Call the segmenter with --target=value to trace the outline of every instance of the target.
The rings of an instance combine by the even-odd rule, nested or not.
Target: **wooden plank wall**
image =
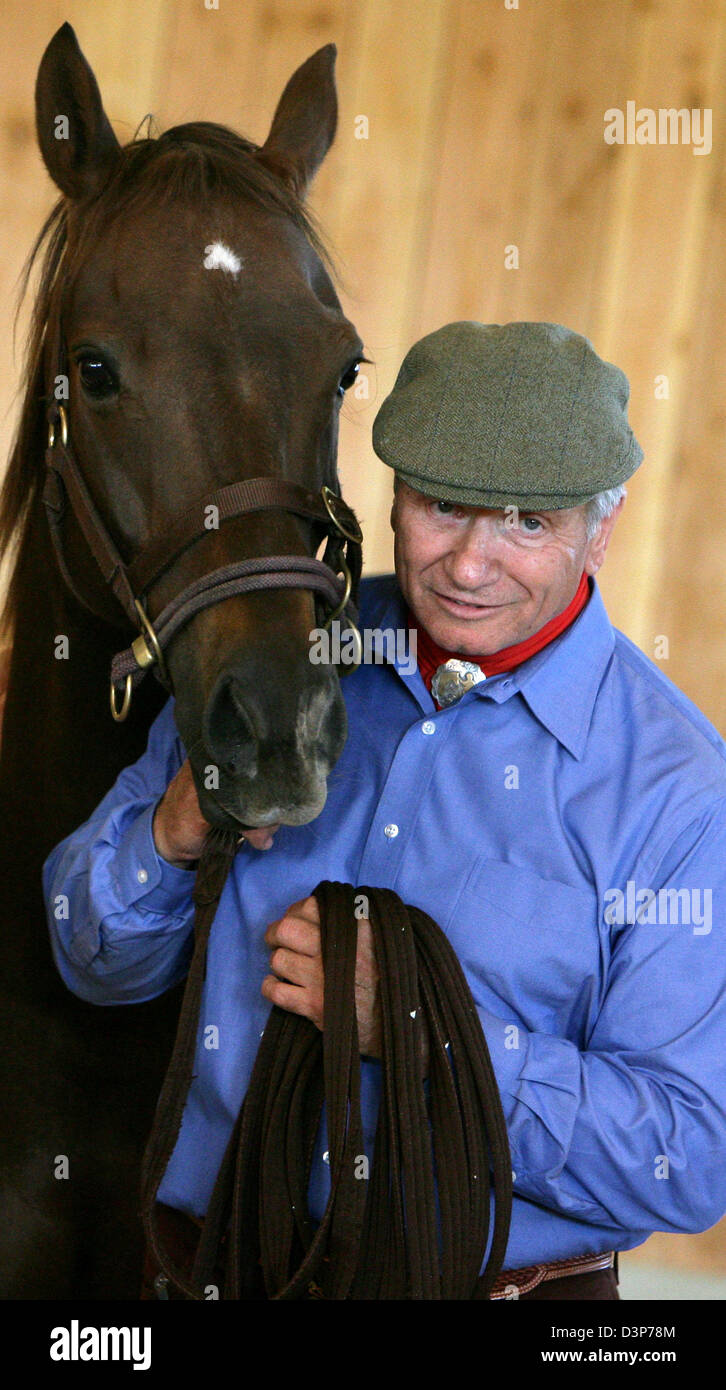
[[[369,572],[391,568],[389,471],[373,455],[369,435],[377,406],[390,389],[404,351],[419,335],[455,318],[555,320],[588,335],[599,352],[625,368],[632,386],[631,420],[647,456],[633,483],[600,580],[613,621],[653,657],[656,637],[668,637],[667,673],[726,734],[726,477],[726,415],[720,383],[726,364],[726,0],[520,0],[515,8],[500,0],[216,0],[88,0],[4,0],[0,26],[6,60],[0,107],[0,197],[3,213],[0,302],[5,331],[0,342],[0,456],[6,456],[15,417],[19,356],[13,359],[10,329],[16,276],[54,193],[35,148],[32,99],[37,63],[53,31],[68,18],[94,68],[119,139],[129,138],[148,111],[161,128],[192,117],[219,120],[263,141],[279,94],[291,71],[322,43],[338,43],[339,134],[312,194],[342,274],[344,304],[367,344],[369,399],[347,398],[341,434],[341,471],[346,491],[365,524]],[[606,145],[603,112],[632,100],[642,107],[712,108],[713,150],[699,157],[690,146]],[[723,1232],[691,1239],[658,1237],[648,1244],[676,1260],[723,1269]],[[505,246],[518,246],[519,269],[505,269]],[[368,139],[356,139],[356,117],[368,117]],[[669,380],[666,399],[655,388],[662,374]]]

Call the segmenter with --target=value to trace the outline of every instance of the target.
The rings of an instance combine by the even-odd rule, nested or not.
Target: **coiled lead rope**
[[[196,888],[195,947],[174,1050],[144,1162],[142,1214],[150,1249],[161,1269],[185,1298],[202,1300],[223,1267],[225,1299],[486,1299],[504,1259],[511,1211],[511,1163],[505,1123],[491,1061],[471,993],[453,948],[435,921],[386,890],[322,882],[317,889],[325,979],[325,1025],[322,1033],[308,1020],[273,1006],[261,1042],[249,1086],[211,1197],[191,1275],[177,1268],[162,1246],[155,1215],[156,1192],[176,1142],[192,1074],[209,931],[236,846],[234,834],[211,831],[200,863]],[[366,895],[378,967],[383,1036],[380,1106],[370,1178],[366,1181],[360,1103],[360,1059],[354,994],[357,932],[354,904],[361,893]],[[307,1190],[324,1100],[330,1161],[330,1196],[317,1228],[308,1211]],[[491,1195],[495,1196],[493,1231],[489,1242]]]

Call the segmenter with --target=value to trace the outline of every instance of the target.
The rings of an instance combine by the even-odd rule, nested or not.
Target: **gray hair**
[[[626,486],[622,484],[611,489],[601,492],[584,504],[585,510],[586,531],[588,541],[594,537],[601,522],[611,515],[619,503],[627,494]]]

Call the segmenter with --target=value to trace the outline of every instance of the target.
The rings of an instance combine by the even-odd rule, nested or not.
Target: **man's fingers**
[[[283,947],[297,952],[307,957],[313,957],[321,955],[320,928],[302,918],[293,918],[287,916],[270,925],[265,934],[265,942],[269,948]]]
[[[321,993],[281,981],[274,975],[269,975],[264,978],[261,989],[262,994],[271,1003],[285,1010],[310,1019],[315,1022],[317,1027],[322,1028],[323,997]]]
[[[270,959],[270,968],[278,978],[299,986],[308,987],[312,985],[322,985],[322,971],[316,968],[315,957],[292,950],[278,948],[272,952]]]
[[[303,899],[297,901],[289,907],[285,916],[292,916],[299,917],[314,923],[319,926],[320,921],[317,900],[313,894]]]
[[[207,821],[202,817],[190,762],[187,758],[170,784],[169,790],[178,810],[179,814],[195,822],[198,829],[203,829],[205,834],[209,827]]]
[[[264,939],[269,947],[287,947],[308,956],[320,955],[320,930],[317,910],[311,910],[308,906],[309,902],[315,904],[315,899],[307,899],[300,903],[294,904],[282,918],[273,922],[268,926]]]
[[[171,782],[155,811],[152,823],[152,831],[157,849],[161,856],[170,862],[184,866],[187,861],[199,858],[209,826],[201,814],[190,765],[187,759]]]

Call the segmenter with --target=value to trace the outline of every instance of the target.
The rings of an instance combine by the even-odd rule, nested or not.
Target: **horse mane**
[[[18,562],[41,482],[46,430],[46,397],[44,375],[44,336],[55,328],[64,284],[70,283],[87,250],[106,227],[132,209],[139,212],[165,201],[198,206],[216,195],[251,200],[268,211],[291,220],[301,230],[323,262],[331,269],[331,260],[315,220],[293,189],[254,158],[259,147],[224,126],[200,120],[176,126],[155,137],[148,132],[124,145],[112,175],[98,196],[74,205],[63,195],[51,209],[32,247],[22,271],[13,332],[35,265],[40,260],[38,289],[29,324],[19,388],[23,402],[0,495],[0,553],[10,565],[6,598],[0,613],[0,637],[9,634],[16,606],[20,579]]]

